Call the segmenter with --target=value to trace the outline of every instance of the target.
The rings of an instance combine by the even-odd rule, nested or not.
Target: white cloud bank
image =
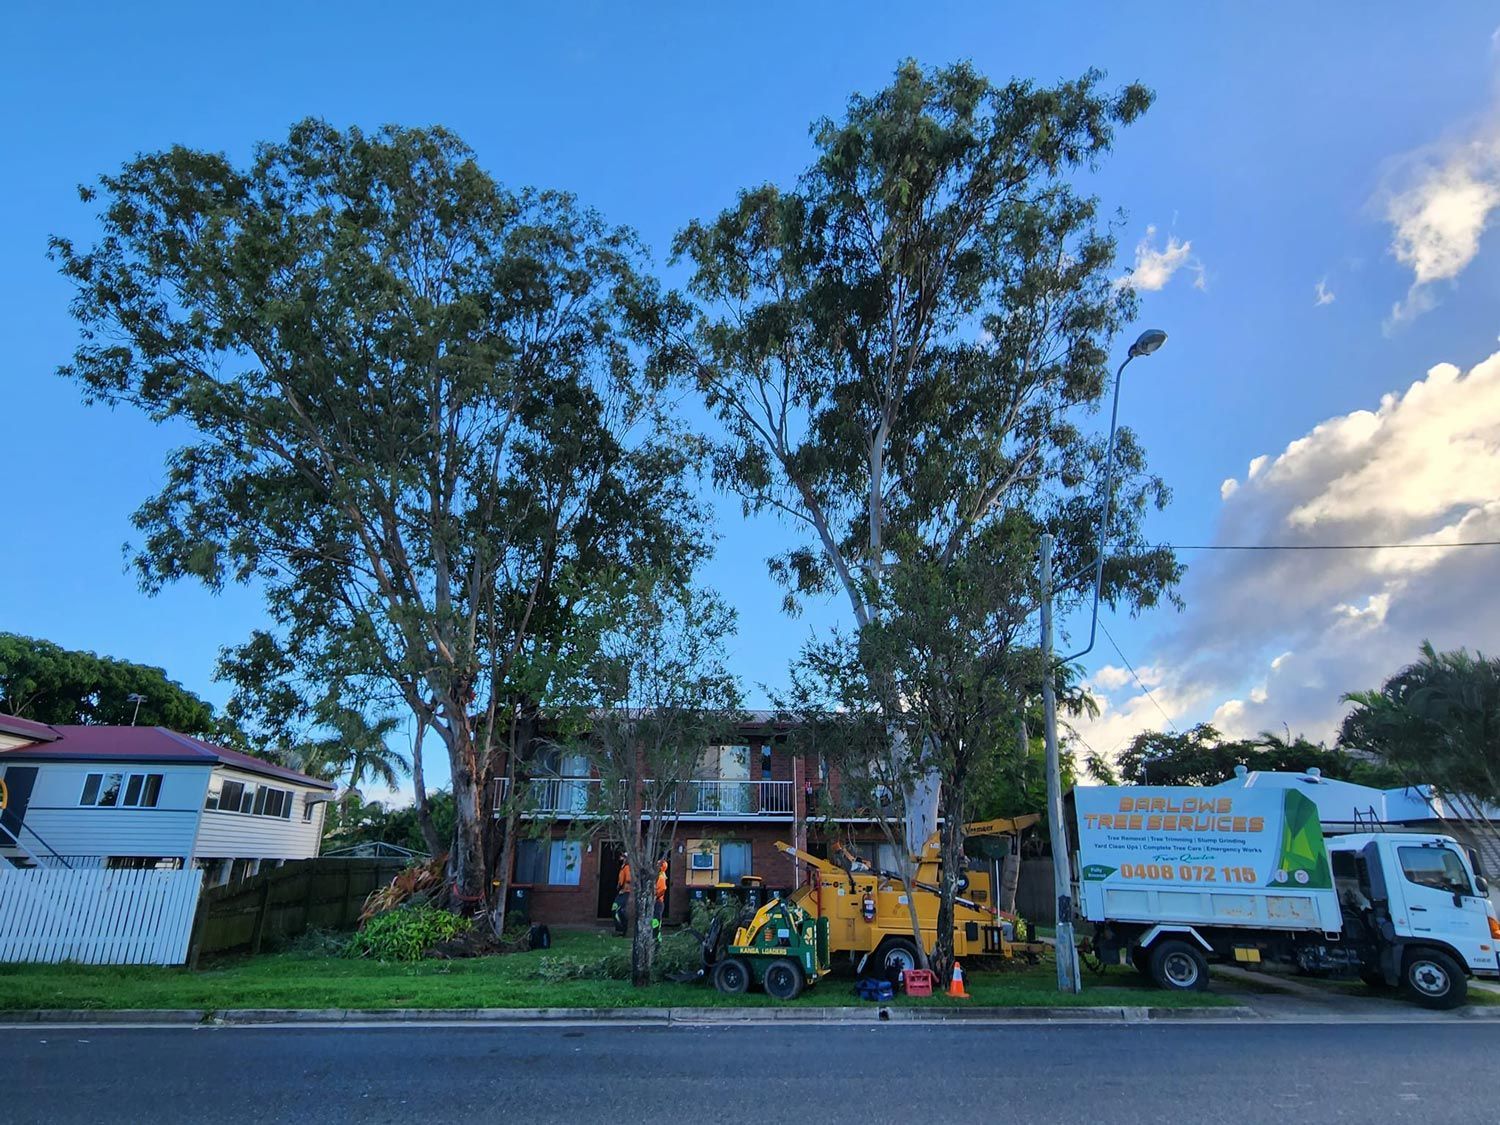
[[[1387,192],[1384,210],[1392,235],[1389,252],[1412,272],[1412,282],[1404,299],[1393,306],[1387,326],[1409,320],[1432,308],[1437,302],[1436,285],[1456,280],[1480,252],[1482,237],[1496,211],[1500,209],[1500,106],[1459,139],[1411,154],[1399,161],[1395,178],[1400,187]]]
[[[1105,705],[1099,720],[1078,726],[1090,746],[1109,754],[1137,731],[1166,727],[1158,703],[1180,728],[1207,718],[1233,736],[1289,728],[1315,739],[1332,737],[1346,708],[1338,698],[1345,692],[1373,687],[1416,656],[1419,643],[1427,638],[1440,648],[1500,649],[1500,548],[1250,551],[1188,555],[1187,609],[1156,646],[1142,675],[1156,703],[1112,667],[1100,668],[1091,681]],[[1431,544],[1500,539],[1500,355],[1499,351],[1464,373],[1451,364],[1438,364],[1402,393],[1384,395],[1377,407],[1327,419],[1273,457],[1256,457],[1243,479],[1225,481],[1216,544]]]
[[[1195,274],[1194,287],[1206,289],[1206,274],[1203,266],[1192,254],[1192,243],[1169,234],[1164,246],[1158,249],[1156,245],[1157,227],[1149,225],[1144,236],[1136,246],[1134,262],[1130,272],[1115,283],[1139,291],[1158,291],[1164,288],[1179,270],[1186,268]]]
[[[1336,299],[1336,294],[1327,288],[1326,279],[1322,279],[1317,282],[1315,286],[1315,291],[1314,306],[1319,307],[1333,303]]]

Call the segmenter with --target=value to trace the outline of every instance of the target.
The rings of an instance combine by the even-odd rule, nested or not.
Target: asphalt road
[[[1500,1024],[1346,1025],[1289,1026],[1264,1024],[942,1026],[933,1024],[637,1028],[608,1026],[156,1029],[44,1028],[0,1031],[0,1119],[8,1123],[187,1122],[419,1122],[460,1120],[518,1122],[756,1122],[1046,1122],[1059,1121],[1239,1123],[1277,1122],[1480,1122],[1500,1119],[1493,1065]]]

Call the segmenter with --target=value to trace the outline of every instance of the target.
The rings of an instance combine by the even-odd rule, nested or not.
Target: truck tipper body
[[[1080,787],[1074,791],[1078,833],[1078,899],[1083,917],[1095,926],[1094,949],[1108,963],[1124,957],[1164,988],[1206,988],[1210,959],[1255,966],[1280,961],[1308,973],[1359,976],[1372,986],[1403,986],[1419,1003],[1448,1008],[1464,1002],[1469,977],[1500,977],[1500,930],[1483,879],[1476,875],[1462,847],[1446,835],[1382,832],[1325,837],[1314,802],[1293,789],[1158,787]]]

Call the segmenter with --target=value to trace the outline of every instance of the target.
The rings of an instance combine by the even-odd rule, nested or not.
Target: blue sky
[[[128,413],[86,408],[55,371],[76,344],[66,287],[43,253],[51,232],[87,240],[91,223],[73,188],[140,152],[182,142],[239,156],[308,114],[342,125],[443,124],[461,134],[502,182],[569,188],[614,221],[634,226],[663,261],[670,235],[689,218],[714,214],[744,185],[791,180],[809,159],[808,122],[883,84],[904,56],[935,65],[966,57],[991,76],[1055,80],[1094,66],[1155,88],[1158,103],[1087,185],[1120,217],[1121,271],[1137,256],[1163,286],[1143,294],[1143,322],[1169,331],[1169,345],[1131,370],[1121,411],[1177,494],[1153,528],[1160,540],[1201,543],[1247,536],[1438,535],[1464,514],[1493,515],[1476,489],[1500,455],[1500,402],[1466,374],[1414,401],[1407,391],[1439,362],[1469,373],[1498,350],[1500,254],[1483,227],[1500,203],[1497,12],[1492,3],[1260,5],[761,4],[351,5],[100,5],[11,4],[0,76],[11,156],[0,186],[0,327],[7,349],[0,377],[0,422],[10,460],[0,552],[0,627],[158,665],[217,703],[225,693],[210,677],[216,651],[260,622],[259,602],[243,590],[216,597],[187,585],[147,599],[123,565],[131,510],[158,486],[172,436]],[[1441,603],[1457,579],[1442,568],[1359,564],[1338,575],[1189,557],[1188,611],[1105,623],[1154,695],[1146,697],[1107,644],[1093,663],[1107,715],[1086,737],[1106,751],[1140,726],[1208,717],[1327,732],[1338,694],[1412,654],[1419,634],[1494,650],[1500,620]],[[748,682],[775,684],[812,624],[839,618],[837,605],[783,619],[762,562],[786,537],[772,520],[747,523],[726,503],[712,579],[743,614],[733,660]],[[1375,510],[1428,469],[1422,449],[1466,450],[1463,462],[1421,480],[1440,502]],[[1376,628],[1380,642],[1327,633],[1353,614]],[[1360,420],[1398,395],[1372,431]],[[1252,479],[1247,466],[1264,454],[1270,469]]]

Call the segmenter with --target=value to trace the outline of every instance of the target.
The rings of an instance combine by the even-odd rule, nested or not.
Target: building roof
[[[115,761],[220,765],[316,788],[334,790],[336,785],[250,755],[160,727],[85,725],[56,725],[41,728],[52,736],[36,735],[36,744],[0,751],[0,761]],[[5,722],[27,722],[4,716]]]
[[[32,740],[38,742],[48,742],[56,740],[59,736],[53,728],[45,724],[10,715],[0,714],[0,734],[7,734]]]
[[[1389,789],[1381,789],[1323,776],[1316,768],[1300,773],[1277,771],[1248,771],[1213,788],[1296,788],[1316,804],[1323,824],[1352,824],[1372,821],[1391,824],[1403,824],[1461,817],[1455,809],[1445,809],[1441,800],[1435,796],[1430,786],[1420,785]]]

